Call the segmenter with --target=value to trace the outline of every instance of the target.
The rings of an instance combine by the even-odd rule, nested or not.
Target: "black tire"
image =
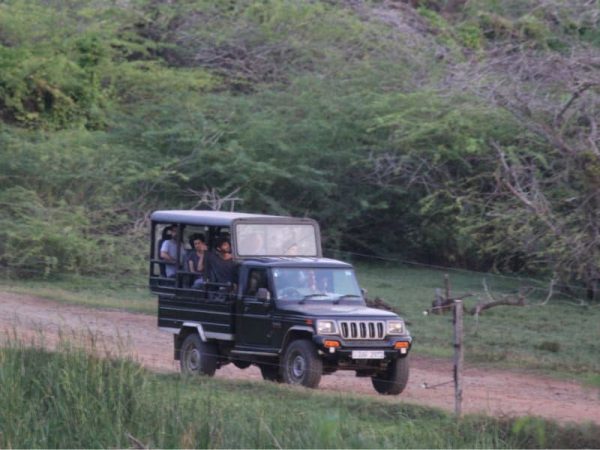
[[[199,336],[194,333],[186,337],[182,345],[180,355],[180,362],[181,372],[188,375],[197,374],[209,376],[213,376],[216,370],[217,364],[218,349],[214,344],[202,342]]]
[[[323,365],[322,361],[319,357],[315,348],[311,341],[305,340],[295,340],[287,348],[284,355],[282,365],[282,371],[283,379],[287,384],[300,385],[310,388],[316,388],[320,381],[323,371]]]
[[[270,381],[279,383],[283,382],[283,377],[282,377],[279,365],[275,363],[270,364],[262,364],[259,366],[263,380]]]
[[[373,386],[378,393],[385,395],[398,395],[404,390],[407,384],[409,376],[409,364],[408,357],[402,357],[404,358],[399,358],[389,364],[386,372],[371,377]]]

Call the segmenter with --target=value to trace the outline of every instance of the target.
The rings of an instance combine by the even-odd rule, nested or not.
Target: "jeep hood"
[[[398,317],[395,313],[384,310],[372,308],[362,305],[337,304],[327,301],[318,304],[314,302],[306,303],[302,304],[298,303],[279,303],[278,309],[281,313],[288,314],[295,314],[309,316],[332,317],[363,317],[381,318],[385,319]]]

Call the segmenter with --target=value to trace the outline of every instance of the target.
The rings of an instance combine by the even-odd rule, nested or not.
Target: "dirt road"
[[[162,372],[178,371],[178,366],[172,359],[172,336],[157,329],[155,317],[146,315],[108,310],[100,310],[70,305],[30,296],[0,292],[0,332],[2,339],[15,334],[21,339],[39,340],[42,335],[46,344],[52,346],[60,335],[75,339],[94,336],[97,345],[114,354],[123,353],[132,357],[151,370]],[[498,416],[535,415],[563,422],[594,422],[600,425],[600,389],[586,388],[575,382],[562,381],[511,371],[504,371],[467,367],[464,376],[463,412],[480,412]],[[389,401],[397,401],[437,407],[453,412],[454,404],[453,383],[447,383],[452,380],[452,366],[450,361],[418,357],[413,357],[411,363],[411,373],[408,387],[400,396],[392,398],[384,397]],[[320,389],[329,391],[358,393],[364,395],[375,395],[369,379],[357,378],[351,373],[338,372],[322,378]],[[224,378],[261,380],[260,372],[254,367],[243,370],[228,365],[217,372],[216,377]]]

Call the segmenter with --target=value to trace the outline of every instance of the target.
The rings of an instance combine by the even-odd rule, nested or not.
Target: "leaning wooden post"
[[[463,302],[457,299],[454,303],[454,345],[455,349],[454,354],[454,374],[455,396],[455,415],[460,418],[462,411],[462,376],[464,356],[463,351]]]
[[[445,273],[444,278],[445,291],[446,299],[444,300],[449,301],[451,297],[451,290],[449,276],[450,275],[446,274]]]

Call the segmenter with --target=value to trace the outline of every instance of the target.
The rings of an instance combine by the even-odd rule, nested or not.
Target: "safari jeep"
[[[158,295],[158,327],[173,334],[174,358],[180,362],[182,372],[213,376],[216,370],[230,363],[242,369],[254,364],[259,368],[264,379],[316,388],[322,376],[340,370],[350,370],[362,377],[371,377],[375,390],[382,394],[399,394],[406,386],[409,374],[408,356],[412,340],[403,320],[392,312],[367,307],[352,266],[344,262],[322,257],[319,225],[312,219],[213,211],[173,211],[155,211],[151,216],[151,233],[149,283],[151,291]],[[178,240],[184,244],[191,235],[203,233],[210,253],[219,237],[225,236],[230,239],[233,257],[237,265],[233,282],[219,283],[209,278],[202,285],[191,288],[194,274],[180,263],[174,276],[166,277],[164,269],[165,261],[160,258],[159,240],[166,226],[176,226]],[[185,246],[178,246],[178,261],[184,261]]]

